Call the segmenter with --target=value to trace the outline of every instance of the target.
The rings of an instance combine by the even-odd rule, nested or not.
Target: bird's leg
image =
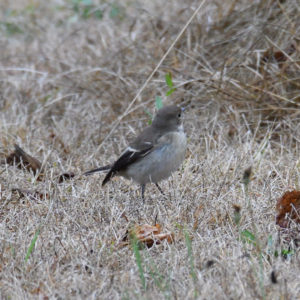
[[[144,198],[145,190],[145,186],[147,185],[143,184],[141,186],[141,192],[143,204],[145,201],[145,196]]]
[[[165,196],[165,194],[162,190],[160,186],[159,187],[158,183],[155,183],[156,186],[162,195]]]

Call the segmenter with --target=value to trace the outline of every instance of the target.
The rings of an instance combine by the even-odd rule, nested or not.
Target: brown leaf
[[[295,52],[296,48],[294,43],[291,43],[289,47],[285,49],[285,51],[284,52],[279,50],[280,51],[274,51],[273,47],[267,50],[266,50],[261,58],[261,63],[264,64],[272,62],[270,63],[278,63],[279,66],[282,66],[284,62],[288,59],[288,56],[293,54]]]
[[[58,182],[61,183],[67,180],[69,180],[75,177],[75,174],[72,172],[68,172],[70,173],[64,173],[59,176]]]
[[[42,164],[35,158],[26,153],[24,150],[17,145],[15,145],[15,151],[9,155],[6,159],[6,163],[12,165],[16,164],[15,165],[19,168],[25,167],[28,171],[32,170],[33,173],[36,174],[42,169]]]
[[[174,233],[170,232],[162,233],[161,231],[161,227],[158,223],[154,226],[148,225],[149,224],[146,224],[142,225],[138,225],[134,226],[131,230],[127,231],[125,236],[122,238],[122,242],[120,244],[121,247],[125,246],[130,244],[130,237],[135,236],[139,242],[143,244],[148,247],[152,247],[154,243],[155,244],[160,244],[163,240],[167,240],[168,243],[173,243],[174,241]]]
[[[274,51],[269,49],[269,50],[266,51],[262,57],[261,60],[262,63],[274,62],[278,62],[278,63],[286,61],[287,58],[285,54],[281,51]]]
[[[286,192],[277,202],[276,209],[277,211],[276,224],[284,228],[288,228],[290,224],[289,219],[293,219],[296,223],[300,223],[300,191],[294,190],[292,191]]]

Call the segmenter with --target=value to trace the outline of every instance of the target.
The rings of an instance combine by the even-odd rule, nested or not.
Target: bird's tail
[[[111,168],[110,170],[106,175],[106,176],[103,181],[102,184],[103,187],[115,174],[115,173]]]
[[[84,175],[90,175],[97,172],[109,170],[111,169],[111,165],[107,165],[102,167],[94,169],[93,169],[84,173]]]

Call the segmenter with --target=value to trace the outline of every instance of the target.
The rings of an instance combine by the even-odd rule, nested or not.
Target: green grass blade
[[[138,268],[139,274],[143,289],[145,290],[146,288],[146,281],[144,273],[144,270],[142,264],[142,259],[140,253],[140,248],[139,250],[140,245],[139,244],[136,236],[134,234],[131,238],[132,243],[132,247],[136,262]]]
[[[172,93],[177,89],[173,88],[169,90],[168,90],[166,94],[166,96],[168,96],[172,94]]]
[[[25,263],[26,263],[30,256],[33,250],[38,237],[40,233],[40,227],[36,232],[31,242],[26,254],[25,259]]]
[[[250,244],[256,245],[256,238],[254,234],[247,230],[243,230],[241,233],[241,240]]]
[[[166,83],[171,90],[173,87],[172,74],[170,72],[165,75],[165,79]]]
[[[195,282],[197,279],[196,274],[194,270],[194,258],[193,254],[191,238],[190,237],[186,230],[184,232],[185,240],[187,248],[189,262],[190,270],[190,274],[192,277]]]

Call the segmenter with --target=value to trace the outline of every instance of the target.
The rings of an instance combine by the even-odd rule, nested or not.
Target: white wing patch
[[[127,151],[135,153],[140,152],[140,150],[135,149],[129,146],[130,147],[127,147],[123,153],[127,152]]]
[[[123,153],[123,154],[127,152],[128,152],[132,153],[130,154],[130,158],[133,157],[136,153],[145,152],[141,154],[140,153],[140,157],[144,157],[145,156],[150,152],[151,152],[151,149],[149,149],[149,151],[144,152],[144,150],[138,150],[129,146],[130,147],[127,147]],[[153,145],[152,144],[151,142],[145,142],[145,144],[149,145]]]

